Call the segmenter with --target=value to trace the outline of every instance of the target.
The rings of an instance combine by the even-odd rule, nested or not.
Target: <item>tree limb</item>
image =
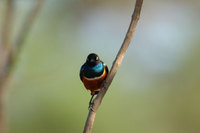
[[[41,9],[42,5],[43,7],[44,0],[36,0],[35,4],[34,6],[28,14],[18,34],[16,41],[14,43],[12,53],[13,51],[13,55],[15,55],[19,52],[21,48],[24,43],[24,42],[28,35],[36,18]]]
[[[97,96],[94,100],[92,108],[89,111],[87,119],[85,125],[83,133],[91,133],[92,131],[93,124],[95,119],[96,113],[110,85],[113,79],[121,64],[127,49],[128,49],[128,47],[134,34],[134,32],[136,28],[136,26],[140,17],[140,14],[142,6],[143,0],[136,0],[135,8],[132,17],[131,22],[129,26],[128,30],[122,45],[114,61],[110,71],[106,79],[103,84],[103,86],[101,90]]]
[[[1,82],[9,73],[10,72],[10,68],[14,65],[17,57],[24,43],[24,42],[28,35],[35,20],[37,15],[38,15],[42,6],[44,2],[44,0],[36,0],[34,7],[32,8],[25,19],[25,20],[21,27],[17,37],[13,44],[11,43],[9,43],[10,34],[7,34],[10,33],[11,22],[11,16],[13,16],[8,9],[12,10],[14,9],[11,9],[13,1],[14,0],[7,0],[10,1],[6,3],[8,3],[8,7],[7,12],[9,12],[6,16],[7,20],[5,23],[3,33],[7,33],[6,34],[7,35],[3,34],[2,35],[3,40],[1,46],[6,46],[7,48],[5,49],[1,47],[0,46],[0,51],[2,51],[0,61],[0,90],[1,90],[3,82]]]
[[[12,22],[13,16],[13,0],[7,0],[6,3],[6,9],[5,13],[4,20],[2,28],[1,38],[1,42],[0,44],[1,48],[4,48],[9,45],[10,38],[10,34]]]
[[[11,30],[13,18],[13,9],[14,7],[13,0],[7,0],[6,3],[6,8],[5,13],[4,20],[2,28],[1,38],[0,47],[0,81],[1,79],[5,73],[4,69],[6,65],[7,59],[8,61],[9,50],[11,47],[10,37],[11,35]],[[0,83],[1,85],[1,81]]]
[[[8,56],[9,50],[8,50],[11,46],[10,42],[11,30],[12,23],[13,17],[13,0],[7,0],[6,3],[6,8],[5,12],[4,21],[2,26],[2,30],[0,38],[1,39],[0,44],[0,133],[4,133],[5,131],[5,127],[4,129],[5,123],[5,119],[3,107],[4,100],[3,95],[3,85],[5,81],[5,79],[4,77],[6,76],[7,68],[5,68],[8,58]]]
[[[12,23],[13,11],[13,0],[7,0],[7,8],[5,14],[5,21],[3,27],[1,42],[0,47],[0,133],[5,133],[5,122],[4,103],[4,91],[6,84],[8,81],[10,76],[11,70],[16,63],[16,60],[21,48],[24,43],[25,38],[26,39],[29,32],[34,22],[36,17],[40,10],[44,1],[45,0],[36,0],[35,3],[36,4],[31,10],[26,18],[24,23],[20,29],[20,31],[18,34],[17,39],[18,40],[13,43],[14,44],[10,43],[10,39],[11,35],[10,35]]]

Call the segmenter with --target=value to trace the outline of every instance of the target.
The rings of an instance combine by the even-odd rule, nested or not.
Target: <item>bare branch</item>
[[[19,53],[21,48],[24,43],[25,38],[26,39],[29,32],[37,15],[39,12],[43,4],[44,0],[36,0],[36,4],[32,9],[26,18],[24,23],[19,33],[18,34],[17,41],[12,44],[10,42],[10,33],[12,24],[13,10],[13,0],[7,0],[7,7],[5,17],[5,21],[3,26],[3,30],[1,38],[0,51],[0,133],[5,133],[5,121],[4,104],[4,91],[6,83],[8,82],[11,70],[16,61],[17,56]]]
[[[102,100],[106,93],[113,79],[121,64],[127,49],[128,49],[128,47],[134,34],[134,32],[136,28],[136,26],[140,17],[140,14],[142,6],[143,0],[136,0],[135,8],[132,17],[131,22],[123,43],[114,61],[109,74],[108,75],[104,83],[103,82],[103,87],[97,96],[94,100],[92,108],[89,111],[89,113],[85,124],[84,131],[82,132],[87,133],[91,133],[92,131],[93,124],[95,119],[96,113],[102,101]]]
[[[10,35],[8,35],[9,31],[6,30],[10,30],[11,25],[11,19],[10,17],[13,15],[5,15],[7,16],[11,16],[6,18],[9,18],[9,19],[6,20],[10,22],[4,22],[7,24],[5,24],[6,26],[4,27],[10,27],[3,30],[5,30],[4,33],[7,33],[7,35],[4,34],[4,36],[7,36],[1,40],[6,40],[4,41],[3,41],[5,46],[8,45],[6,49],[4,49],[0,47],[1,52],[0,65],[0,90],[2,87],[1,88],[2,82],[4,77],[5,78],[8,74],[10,71],[10,69],[13,65],[15,61],[17,56],[19,53],[21,48],[24,43],[25,40],[28,35],[35,20],[37,15],[39,12],[44,2],[44,0],[36,0],[35,5],[30,11],[27,16],[19,32],[15,42],[13,44],[9,44],[7,43],[10,37]],[[8,2],[9,8],[11,10],[10,4],[14,1],[10,0],[7,0],[11,2]],[[10,13],[5,13],[8,14],[12,14]],[[8,9],[6,9],[10,12],[12,12],[8,10]],[[5,39],[6,38],[8,39]]]
[[[23,25],[19,33],[18,34],[17,41],[13,43],[15,44],[10,44],[8,45],[6,50],[0,48],[1,52],[2,50],[0,61],[0,90],[4,87],[2,87],[4,83],[5,85],[5,79],[8,75],[11,70],[10,69],[13,65],[15,61],[15,59],[19,53],[21,48],[24,43],[24,41],[28,34],[32,26],[35,19],[41,8],[43,4],[44,0],[36,0],[35,6],[32,9],[27,16]],[[11,10],[10,7],[11,2],[12,4],[12,0],[8,0],[9,6],[8,8]],[[5,31],[3,32],[8,33],[10,32],[6,31],[6,30],[10,30],[9,28],[5,28]],[[10,18],[6,20],[11,21],[10,17],[7,17]],[[3,36],[9,36],[7,37],[8,39],[10,35],[5,35]],[[3,41],[6,42],[8,42],[8,40]],[[10,25],[6,24],[7,25],[11,27]],[[8,22],[6,23],[10,23],[12,22]],[[5,44],[3,45],[7,45],[9,44]],[[8,12],[7,14],[9,14]],[[11,16],[10,14],[9,16]]]
[[[2,31],[0,41],[1,39],[0,46],[0,80],[2,76],[4,70],[2,69],[5,67],[5,63],[8,59],[9,50],[11,46],[10,40],[11,32],[12,23],[13,17],[13,9],[14,7],[13,0],[7,0],[6,3],[6,8],[4,16],[4,21],[2,27]]]
[[[6,3],[6,7],[5,16],[2,29],[1,38],[1,42],[0,44],[1,48],[5,49],[6,46],[10,45],[9,43],[10,39],[10,35],[12,22],[13,16],[13,0],[7,0]]]
[[[31,10],[27,16],[21,28],[21,29],[18,34],[17,39],[14,43],[13,51],[12,51],[13,53],[11,54],[16,55],[17,53],[18,52],[19,52],[21,48],[24,43],[24,42],[28,35],[30,31],[37,16],[40,11],[42,6],[43,6],[44,0],[36,0],[35,5]]]
[[[13,15],[13,0],[7,0],[6,3],[5,17],[4,20],[2,29],[0,47],[0,133],[4,133],[5,131],[5,119],[4,112],[2,108],[3,108],[3,91],[2,87],[5,80],[4,75],[5,77],[6,73],[7,72],[4,72],[8,70],[4,69],[6,65],[5,62],[7,62],[8,57],[7,56],[9,52],[9,50],[8,50],[11,46],[10,42],[11,30]]]

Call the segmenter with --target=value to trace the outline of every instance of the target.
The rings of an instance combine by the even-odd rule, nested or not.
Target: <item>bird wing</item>
[[[107,66],[104,62],[102,62],[105,69],[106,69],[106,72],[108,75],[109,71],[109,70]]]
[[[81,81],[83,81],[83,74],[84,70],[84,66],[83,64],[80,70],[79,76],[80,76]]]

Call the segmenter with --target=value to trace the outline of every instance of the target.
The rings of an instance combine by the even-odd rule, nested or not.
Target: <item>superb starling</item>
[[[92,96],[89,103],[89,107],[91,106],[92,102],[92,100],[95,94],[99,94],[98,93],[102,87],[102,83],[105,79],[109,71],[107,65],[102,61],[100,59],[98,55],[94,53],[92,53],[88,55],[86,61],[82,66],[80,70],[80,78],[84,85],[86,89],[91,91],[91,94]]]

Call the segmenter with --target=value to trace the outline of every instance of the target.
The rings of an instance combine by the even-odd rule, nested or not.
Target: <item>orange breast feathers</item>
[[[107,73],[104,67],[104,71],[102,75],[98,77],[92,78],[88,78],[84,76],[83,77],[83,83],[86,89],[90,90],[92,95],[96,93],[94,92],[99,92],[102,87],[102,83],[106,77]]]

